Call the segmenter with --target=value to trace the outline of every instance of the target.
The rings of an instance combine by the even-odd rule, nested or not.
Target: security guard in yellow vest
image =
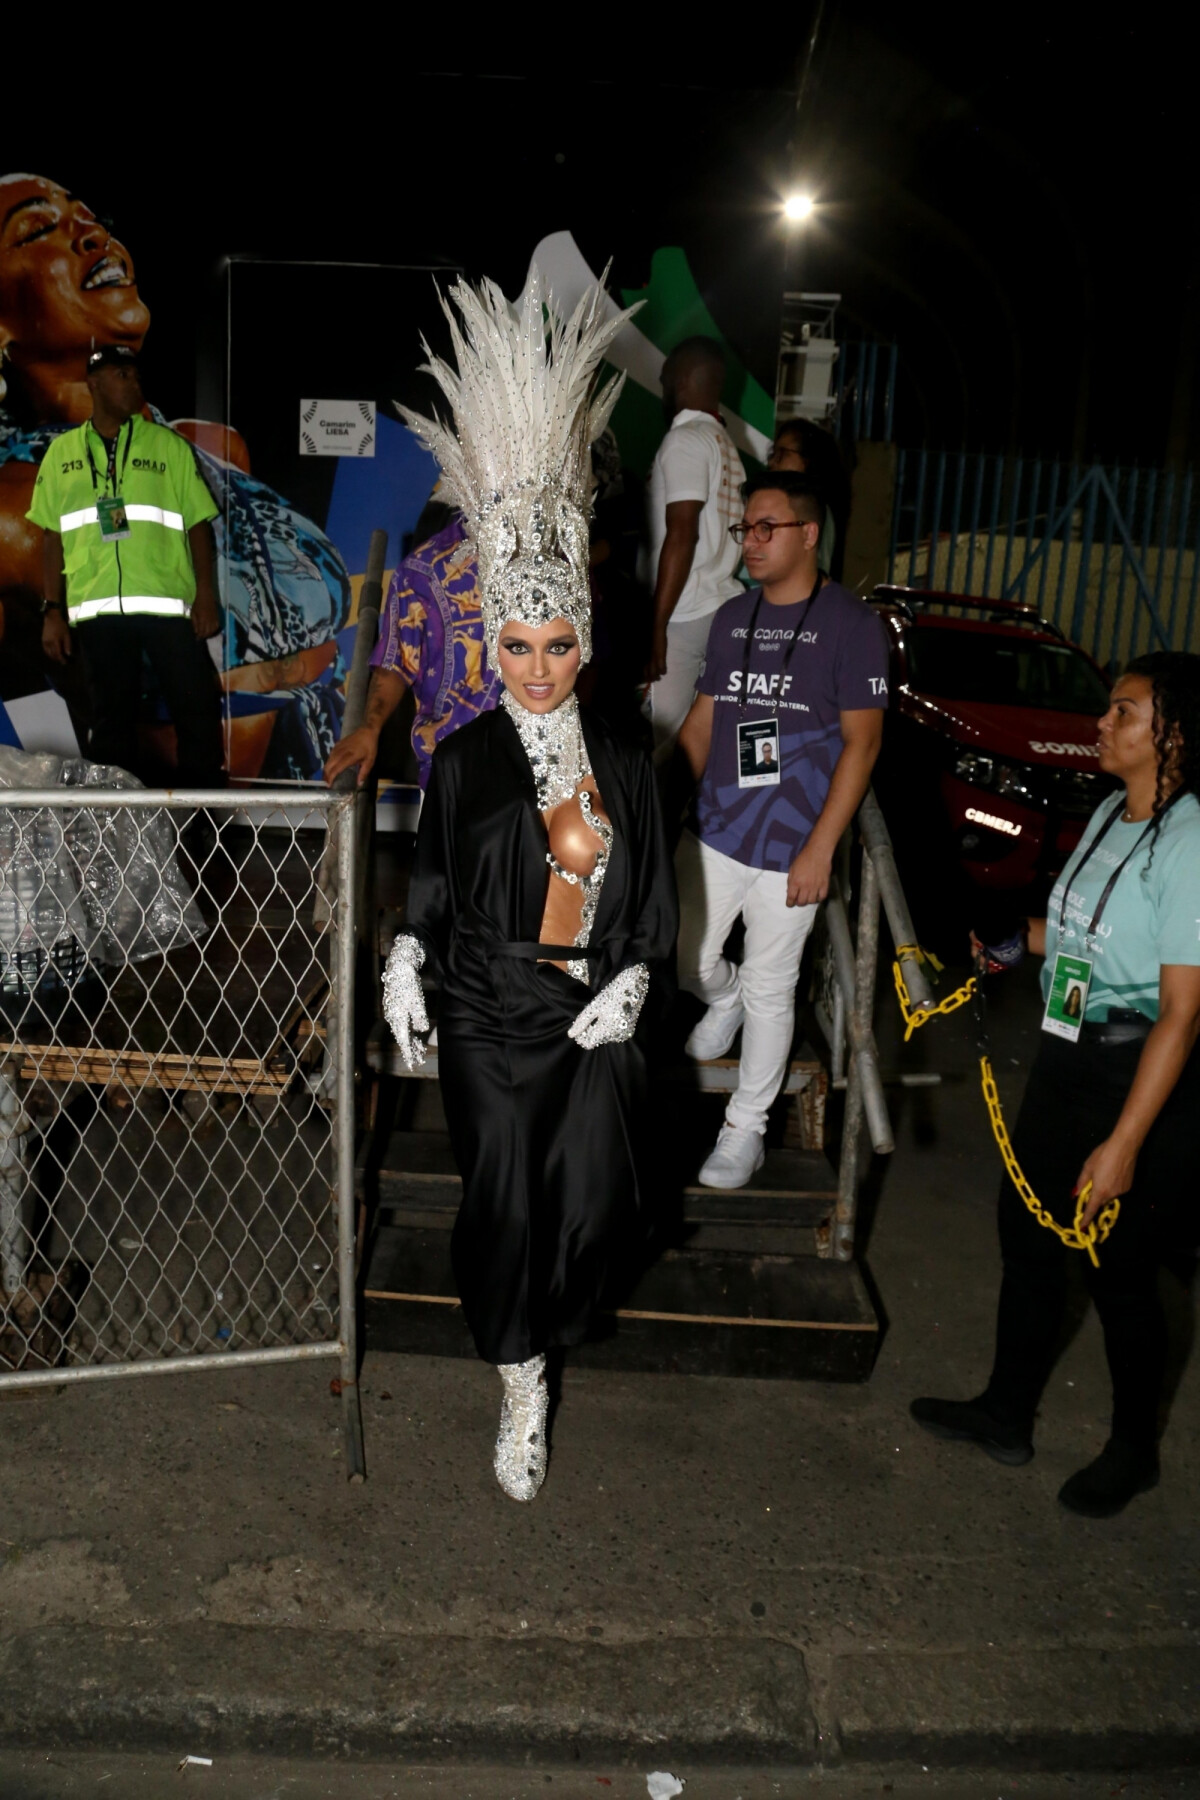
[[[217,672],[203,641],[217,632],[220,620],[214,580],[215,556],[211,520],[219,512],[188,443],[171,429],[145,419],[136,351],[120,344],[94,351],[86,367],[93,408],[91,420],[52,441],[39,471],[28,519],[43,529],[43,649],[60,663],[70,657],[73,632],[82,653],[91,703],[90,759],[135,771],[143,651],[150,661],[176,731],[180,786],[219,786],[223,775]]]

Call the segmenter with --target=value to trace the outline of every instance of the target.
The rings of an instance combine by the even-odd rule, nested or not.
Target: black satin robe
[[[648,758],[615,738],[600,721],[581,711],[586,747],[614,840],[589,944],[591,988],[535,955],[548,885],[547,840],[529,764],[513,722],[499,709],[480,716],[437,747],[421,816],[405,924],[432,952],[439,981],[438,1048],[442,1091],[452,1145],[463,1183],[463,1198],[452,1238],[453,1265],[466,1318],[481,1356],[490,1362],[522,1362],[546,1348],[581,1342],[603,1287],[614,1232],[637,1201],[633,1146],[645,1084],[644,1058],[636,1040],[583,1051],[566,1032],[591,997],[622,969],[643,961],[652,967],[671,955],[679,924],[675,886]]]

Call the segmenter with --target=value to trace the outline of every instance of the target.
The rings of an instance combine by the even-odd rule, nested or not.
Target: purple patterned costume
[[[477,562],[460,513],[443,530],[417,548],[395,568],[371,666],[399,674],[412,688],[417,708],[411,737],[422,791],[428,783],[432,753],[439,742],[497,704],[502,684],[488,667],[479,599]]]

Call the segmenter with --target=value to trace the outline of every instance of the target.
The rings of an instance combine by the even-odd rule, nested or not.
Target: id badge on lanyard
[[[1060,951],[1056,954],[1042,1022],[1042,1030],[1073,1043],[1078,1041],[1085,1016],[1087,1000],[1093,972],[1093,962],[1086,958],[1070,956]]]
[[[108,543],[128,539],[131,535],[127,512],[127,503],[117,490],[117,449],[120,436],[119,432],[109,448],[107,477],[114,491],[110,494],[100,492],[100,478],[93,459],[90,444],[86,445],[96,499],[96,510],[102,541]],[[126,432],[125,450],[121,466],[122,483],[132,444],[133,420],[129,420]]]
[[[754,788],[781,783],[781,753],[779,719],[777,713],[771,717],[755,720],[740,719],[737,725],[737,775],[739,788]],[[813,603],[825,577],[818,571],[816,583],[796,624],[780,669],[780,694],[784,689],[784,680],[792,654],[801,637],[801,626],[807,623]],[[746,646],[742,672],[741,695],[746,695],[749,685],[750,662],[762,595],[761,590],[756,599],[746,634]]]
[[[737,727],[738,787],[749,788],[780,784],[780,748],[778,719],[773,717],[755,721],[739,721]]]
[[[1078,1041],[1084,1020],[1094,965],[1092,958],[1067,955],[1062,949],[1064,930],[1063,918],[1070,900],[1071,886],[1123,811],[1123,802],[1117,802],[1074,868],[1062,877],[1063,886],[1058,919],[1058,942],[1041,1029],[1074,1043]],[[1129,851],[1109,876],[1090,920],[1083,930],[1083,948],[1088,949],[1096,940],[1102,918],[1119,878],[1155,828],[1155,821],[1152,817]],[[1185,791],[1181,785],[1166,803],[1158,816],[1159,822]]]
[[[113,542],[130,538],[131,532],[127,517],[126,504],[120,495],[97,495],[96,508],[102,541]]]

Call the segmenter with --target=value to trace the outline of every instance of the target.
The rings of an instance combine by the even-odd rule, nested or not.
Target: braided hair
[[[1124,672],[1150,680],[1154,701],[1154,742],[1157,755],[1156,790],[1153,809],[1154,826],[1150,841],[1150,854],[1142,876],[1149,872],[1166,807],[1176,791],[1190,792],[1200,797],[1200,655],[1176,651],[1155,651],[1134,659]]]

